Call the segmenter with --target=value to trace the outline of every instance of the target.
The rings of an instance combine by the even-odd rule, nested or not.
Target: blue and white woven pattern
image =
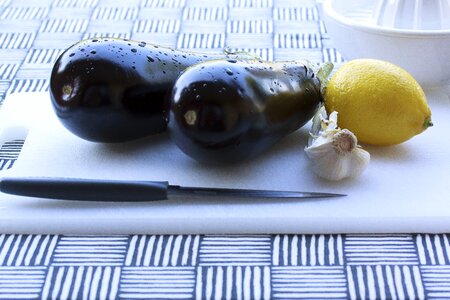
[[[2,234],[0,238],[0,298],[104,299],[131,298],[268,299],[310,299],[314,298],[335,299],[361,299],[450,298],[450,248],[449,235],[408,234],[396,235],[241,235],[223,236],[201,235],[58,236],[48,235],[14,235]],[[16,92],[47,91],[49,83],[49,73],[59,53],[72,44],[84,38],[99,36],[121,37],[185,49],[219,52],[226,48],[253,52],[267,60],[309,59],[315,61],[331,61],[338,64],[342,62],[342,58],[329,41],[319,13],[318,2],[311,0],[128,0],[0,0],[0,105],[7,94]],[[19,155],[23,140],[13,140],[0,145],[0,170],[11,168]]]
[[[149,299],[153,298],[180,299],[349,299],[441,299],[450,297],[450,245],[448,235],[405,234],[399,235],[233,235],[156,235],[100,236],[14,235],[0,235],[0,298],[107,299]]]

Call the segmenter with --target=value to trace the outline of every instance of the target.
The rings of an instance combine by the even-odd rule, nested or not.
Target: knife
[[[171,185],[166,181],[136,181],[84,179],[72,178],[42,177],[8,177],[0,179],[0,191],[4,193],[25,196],[43,198],[67,200],[93,201],[112,202],[140,202],[149,201],[166,200],[173,196],[208,197],[220,196],[225,197],[278,198],[293,198],[297,199],[308,198],[317,198],[346,196],[342,194],[289,191],[263,190],[220,188],[198,187],[187,187],[175,185]]]

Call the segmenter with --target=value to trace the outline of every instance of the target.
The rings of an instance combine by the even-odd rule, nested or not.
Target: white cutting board
[[[206,199],[181,199],[144,203],[110,203],[63,201],[18,197],[0,193],[0,233],[122,234],[155,233],[165,234],[174,233],[341,233],[450,232],[450,101],[447,93],[435,90],[427,94],[433,114],[434,126],[424,133],[401,145],[392,147],[365,147],[373,156],[367,171],[360,178],[334,183],[319,179],[312,173],[303,151],[307,138],[309,125],[287,137],[263,155],[245,164],[230,166],[215,166],[199,164],[183,154],[165,134],[125,144],[106,145],[88,142],[75,137],[59,124],[51,108],[48,95],[44,93],[15,94],[9,95],[0,111],[0,141],[23,137],[28,133],[21,155],[12,168],[0,172],[0,176],[57,176],[89,178],[166,180],[175,185],[290,190],[345,193],[347,197],[329,199],[296,201],[292,200]]]

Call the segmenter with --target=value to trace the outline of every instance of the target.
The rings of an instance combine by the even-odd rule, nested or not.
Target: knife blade
[[[166,200],[174,196],[205,197],[215,197],[219,196],[224,197],[279,198],[292,198],[294,199],[335,197],[346,196],[343,194],[291,191],[262,190],[248,189],[217,188],[201,187],[188,187],[176,185],[169,185],[168,181],[109,180],[47,177],[5,177],[0,180],[0,191],[4,193],[31,197],[66,200],[91,201],[114,202],[140,202]]]

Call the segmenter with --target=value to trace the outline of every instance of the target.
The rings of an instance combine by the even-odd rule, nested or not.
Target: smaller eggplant
[[[227,59],[199,63],[186,69],[176,81],[171,94],[168,128],[172,139],[183,152],[198,161],[212,163],[232,163],[247,160],[261,153],[287,135],[300,128],[312,118],[322,102],[321,83],[311,68],[300,62],[265,62],[254,60],[239,60]]]

